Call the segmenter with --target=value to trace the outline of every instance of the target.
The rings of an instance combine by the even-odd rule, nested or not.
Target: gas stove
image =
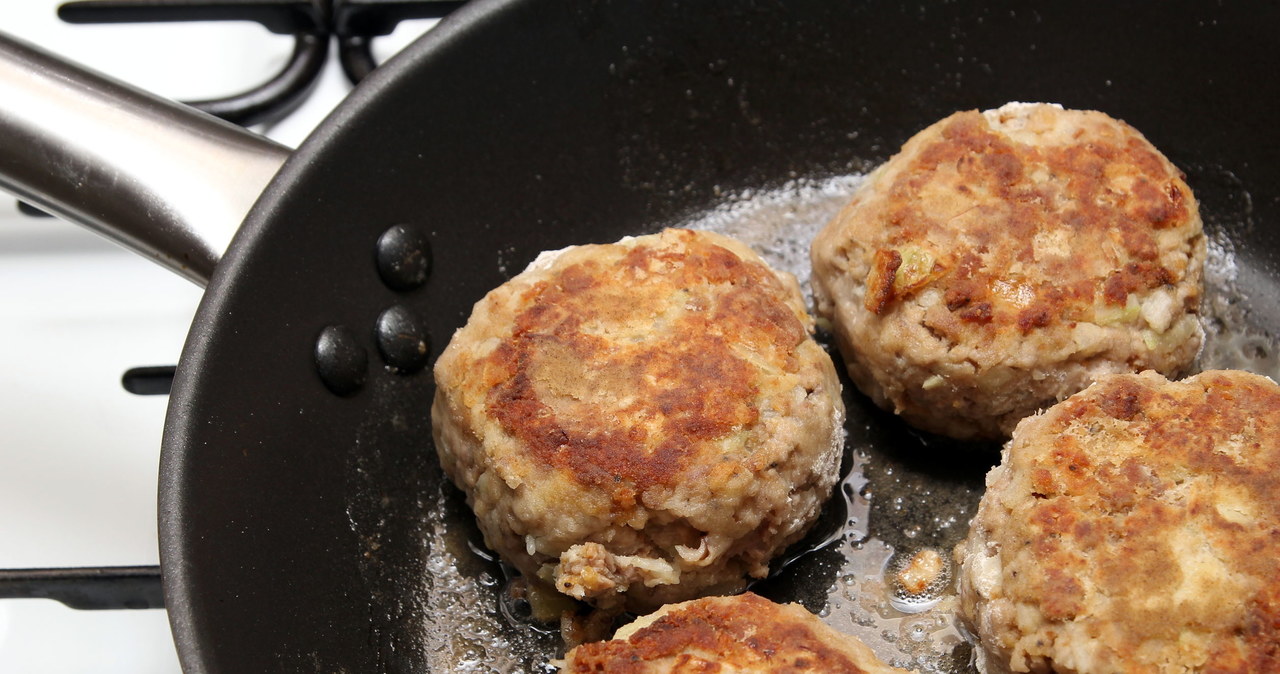
[[[175,364],[202,292],[190,282],[75,225],[20,209],[15,199],[0,192],[0,375],[4,382],[0,416],[0,569],[158,565],[156,530],[156,482],[166,397],[126,392],[121,379],[129,369]],[[203,100],[210,109],[292,147],[299,143],[353,87],[349,79],[388,57],[435,24],[436,19],[405,18],[440,13],[457,3],[434,3],[435,10],[415,11],[404,2],[208,2],[193,15],[215,19],[273,4],[326,24],[309,44],[268,21],[222,21],[72,24],[58,17],[59,0],[23,0],[0,8],[0,24],[6,32],[156,93],[182,100]],[[4,599],[0,601],[0,672],[174,672],[179,668],[163,609],[81,611],[48,599]],[[372,40],[356,37],[339,42],[324,34],[335,14],[333,5],[388,5],[394,14],[377,16],[375,32],[392,32]],[[192,0],[84,4],[63,15],[75,21],[120,21],[143,5],[177,5],[191,15]],[[293,81],[258,87],[286,70],[319,70],[313,86]],[[258,105],[273,88],[286,88],[282,106]],[[248,97],[235,94],[258,86]]]

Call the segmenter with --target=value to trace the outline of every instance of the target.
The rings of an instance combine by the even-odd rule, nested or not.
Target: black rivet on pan
[[[430,246],[426,236],[418,229],[408,225],[395,225],[384,232],[378,239],[376,249],[376,260],[379,273],[384,283],[392,289],[403,291],[412,290],[424,284],[430,271],[431,261]]]
[[[368,357],[366,350],[360,346],[354,334],[349,328],[339,325],[330,325],[323,329],[316,343],[314,355],[318,374],[330,391],[340,396],[347,396],[355,393],[364,383],[367,377]]]
[[[384,311],[377,320],[376,333],[378,348],[385,362],[399,374],[410,374],[422,369],[427,363],[429,350],[426,331],[416,315],[404,306],[396,305]]]

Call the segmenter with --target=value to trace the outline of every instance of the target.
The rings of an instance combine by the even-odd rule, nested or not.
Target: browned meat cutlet
[[[794,277],[775,272],[744,245],[717,234],[669,230],[612,244],[579,246],[540,257],[529,269],[485,297],[436,363],[437,396],[432,410],[436,444],[445,472],[466,492],[488,545],[525,574],[600,607],[642,610],[712,592],[732,592],[767,574],[771,559],[808,530],[836,480],[841,456],[843,407],[835,366],[811,336],[812,325]]]
[[[1126,674],[1180,672],[1251,673],[1280,671],[1280,386],[1263,377],[1238,371],[1210,371],[1173,383],[1153,372],[1111,376],[1018,426],[1000,464],[991,473],[968,539],[957,548],[962,614],[980,640],[986,674],[1029,671],[1080,674]]]
[[[613,640],[582,645],[569,652],[561,666],[562,674],[652,674],[753,673],[908,674],[879,660],[869,648],[855,638],[838,632],[797,604],[776,604],[750,592],[736,597],[710,597],[668,606],[620,630]]]
[[[1205,246],[1197,203],[1181,172],[1133,128],[1102,113],[1041,104],[1011,104],[996,110],[959,112],[923,130],[871,176],[847,206],[816,238],[812,250],[818,311],[831,322],[852,379],[875,402],[923,430],[963,439],[1006,439],[1018,421],[1082,389],[1101,374],[1156,370],[1171,377],[1186,372],[1203,341],[1198,317]]]

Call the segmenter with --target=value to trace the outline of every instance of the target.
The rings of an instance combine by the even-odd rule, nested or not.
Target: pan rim
[[[483,29],[485,23],[525,0],[473,0],[458,9],[371,73],[347,95],[288,158],[249,211],[216,269],[196,310],[179,359],[166,413],[159,465],[158,494],[159,553],[164,601],[179,662],[184,672],[212,672],[216,645],[203,635],[204,629],[199,612],[193,608],[193,595],[199,591],[191,577],[192,563],[186,551],[191,504],[181,497],[184,485],[195,479],[189,453],[196,421],[195,399],[202,386],[198,373],[208,366],[216,323],[239,287],[234,281],[242,272],[253,249],[271,225],[276,207],[327,150],[343,136],[343,129],[356,121],[371,102],[409,73]]]

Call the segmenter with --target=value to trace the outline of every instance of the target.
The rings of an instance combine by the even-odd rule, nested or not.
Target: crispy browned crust
[[[1130,293],[1178,282],[1186,271],[1162,265],[1156,232],[1188,223],[1195,203],[1181,174],[1132,128],[1122,122],[1092,120],[1075,135],[1088,137],[1087,144],[1022,144],[992,130],[979,111],[956,113],[939,124],[939,139],[917,152],[888,187],[889,197],[875,216],[883,230],[876,242],[875,254],[896,253],[895,247],[911,245],[927,249],[944,275],[937,282],[945,284],[947,304],[957,316],[959,324],[939,327],[957,334],[973,323],[987,325],[987,332],[1027,332],[1059,320],[1092,320],[1097,300],[1122,306]],[[1067,233],[1073,255],[1036,256],[1037,235]],[[886,301],[876,303],[878,314],[890,309],[893,301],[920,289],[894,290],[895,279],[890,272]],[[1103,248],[1116,254],[1113,261],[1093,254]],[[999,287],[1012,281],[1018,283],[1017,295]]]
[[[856,384],[875,399],[927,430],[965,438],[1006,438],[1016,421],[1087,385],[1090,374],[1155,369],[1169,376],[1183,372],[1197,351],[1200,333],[1178,319],[1198,311],[1204,244],[1197,204],[1181,172],[1132,127],[1098,112],[1066,110],[1046,105],[1015,105],[995,111],[955,113],[918,134],[868,181],[851,202],[814,241],[813,252],[819,312],[830,318]],[[1135,309],[1158,293],[1169,293],[1174,310],[1140,315]],[[1063,391],[1051,390],[1044,380],[1066,382]],[[997,390],[987,390],[990,378],[1007,382]],[[1156,313],[1163,315],[1149,327],[1142,319]],[[1080,324],[1089,324],[1089,334],[1074,331]],[[1015,391],[1023,391],[1024,400],[1014,403]]]
[[[1210,371],[1173,384],[1153,372],[1109,377],[1018,427],[1001,466],[993,470],[968,541],[960,546],[963,612],[994,661],[988,671],[1103,672],[1280,672],[1280,387],[1263,377],[1235,371]]]
[[[884,665],[862,642],[836,631],[797,604],[779,605],[748,592],[737,597],[711,597],[666,607],[658,618],[623,638],[582,645],[569,652],[561,672],[632,674],[742,672],[874,674],[900,674],[905,671]]]
[[[678,480],[688,466],[721,449],[707,444],[758,420],[759,371],[748,361],[747,354],[760,354],[779,370],[796,369],[792,350],[808,338],[806,327],[782,300],[786,291],[775,274],[763,265],[745,261],[728,250],[684,232],[685,251],[678,254],[649,245],[634,248],[615,266],[589,260],[563,269],[524,292],[511,337],[477,365],[492,384],[485,407],[507,432],[521,440],[539,461],[591,487],[609,486],[621,503],[633,503],[637,493]],[[698,310],[681,315],[657,338],[625,343],[602,335],[592,327],[649,322],[652,314],[674,301],[698,303]],[[617,419],[618,423],[601,424],[601,419]]]
[[[766,575],[771,557],[805,534],[838,474],[843,408],[834,363],[810,335],[813,324],[793,276],[777,274],[743,244],[709,232],[667,230],[610,244],[578,246],[542,256],[530,268],[485,297],[437,361],[433,429],[443,469],[467,495],[489,546],[527,575],[596,605],[647,609],[707,593],[739,591],[748,578]]]

